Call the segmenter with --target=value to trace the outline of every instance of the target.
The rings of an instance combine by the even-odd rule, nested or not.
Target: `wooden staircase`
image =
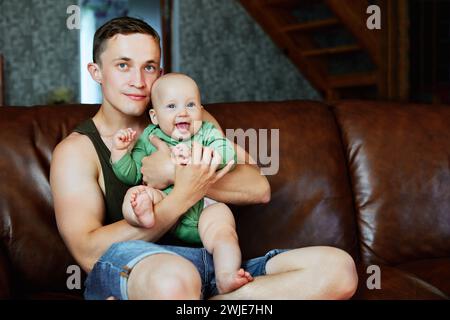
[[[404,100],[408,95],[408,73],[406,33],[407,25],[406,0],[365,0],[240,0],[241,4],[263,29],[290,59],[310,82],[328,101],[349,98]],[[365,24],[369,15],[365,12],[371,3],[381,6],[382,30],[369,30]],[[397,45],[400,38],[402,46]],[[397,50],[392,50],[393,45]]]

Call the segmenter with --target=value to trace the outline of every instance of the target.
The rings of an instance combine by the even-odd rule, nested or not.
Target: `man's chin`
[[[137,102],[135,103],[131,102],[127,102],[125,105],[125,109],[127,114],[135,116],[141,116],[147,109],[147,103],[145,102]]]

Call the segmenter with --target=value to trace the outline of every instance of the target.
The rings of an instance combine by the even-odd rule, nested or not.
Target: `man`
[[[140,134],[148,123],[146,112],[149,103],[152,84],[161,75],[159,37],[155,31],[143,21],[131,18],[117,18],[108,22],[97,30],[94,39],[94,62],[87,67],[94,80],[101,84],[103,99],[102,105],[94,117],[83,124],[59,144],[53,154],[50,178],[58,227],[63,239],[76,260],[88,274],[85,295],[87,299],[192,299],[206,298],[229,299],[349,299],[356,290],[357,278],[353,259],[344,251],[329,247],[312,247],[285,251],[273,250],[264,256],[243,263],[243,267],[255,277],[253,281],[234,291],[224,295],[217,295],[211,256],[202,248],[190,248],[155,244],[177,221],[182,214],[205,195],[220,202],[239,204],[264,203],[270,201],[270,187],[265,177],[261,176],[257,168],[247,164],[238,165],[228,174],[231,164],[217,172],[213,154],[210,149],[197,144],[193,145],[193,164],[182,166],[172,164],[168,147],[155,137],[151,141],[160,150],[143,161],[143,181],[155,188],[162,188],[174,183],[174,190],[154,207],[155,225],[148,229],[131,226],[122,218],[121,205],[127,187],[113,178],[109,158],[113,134],[120,128],[133,128]],[[239,164],[249,155],[237,147]],[[204,119],[220,127],[213,117],[205,111]]]

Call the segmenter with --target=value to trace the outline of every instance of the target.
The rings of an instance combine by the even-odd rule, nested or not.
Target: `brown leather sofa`
[[[279,129],[279,145],[280,165],[278,175],[267,176],[273,189],[270,204],[232,208],[236,214],[241,245],[245,259],[261,254],[272,248],[290,248],[317,245],[337,246],[349,252],[357,262],[359,273],[359,288],[353,299],[448,299],[450,295],[450,107],[350,101],[331,106],[316,102],[292,101],[288,102],[254,102],[211,105],[207,108],[225,128]],[[69,290],[66,285],[68,265],[76,264],[59,236],[55,221],[49,182],[49,167],[53,149],[78,123],[94,114],[98,106],[88,105],[63,105],[65,106],[0,107],[0,233],[0,298],[65,299],[82,299],[82,290]],[[368,289],[367,281],[372,274],[367,268],[370,264],[380,267],[381,289]]]

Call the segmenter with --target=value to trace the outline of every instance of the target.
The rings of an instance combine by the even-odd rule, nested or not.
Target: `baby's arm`
[[[139,137],[130,154],[129,147],[136,137],[136,132],[131,129],[126,129],[121,134],[120,131],[116,133],[113,139],[113,145],[111,149],[111,162],[113,171],[119,180],[129,185],[136,185],[141,181],[142,177],[141,170],[143,157],[148,156],[147,152],[146,143],[149,143],[146,137],[148,136],[145,132]]]

